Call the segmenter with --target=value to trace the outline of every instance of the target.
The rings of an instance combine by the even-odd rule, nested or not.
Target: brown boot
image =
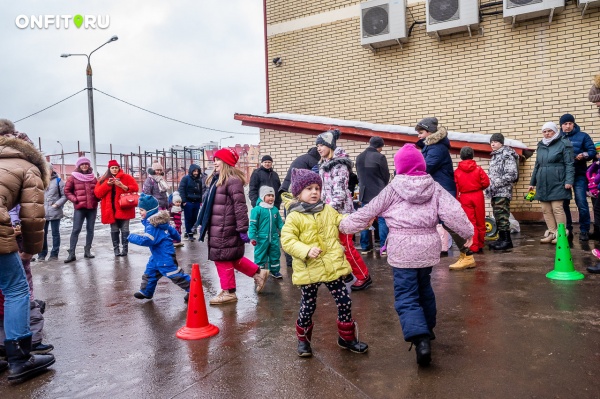
[[[451,270],[461,270],[469,268],[473,268],[476,267],[476,263],[474,258],[473,255],[468,255],[465,253],[461,252],[459,258],[457,262],[449,266],[450,271]]]

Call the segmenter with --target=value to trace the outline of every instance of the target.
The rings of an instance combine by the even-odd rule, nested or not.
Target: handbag
[[[122,209],[127,209],[134,208],[138,206],[139,200],[139,193],[135,192],[130,192],[132,193],[127,192],[129,193],[122,193],[120,196],[119,200],[119,204]]]

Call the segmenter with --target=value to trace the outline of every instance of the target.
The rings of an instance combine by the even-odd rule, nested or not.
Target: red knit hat
[[[110,160],[108,163],[108,167],[111,168],[109,167],[115,166],[120,168],[120,167],[119,163],[115,160]]]
[[[222,148],[215,152],[214,157],[214,158],[218,158],[220,159],[227,164],[231,166],[235,166],[239,159],[239,156],[236,151],[230,148]]]

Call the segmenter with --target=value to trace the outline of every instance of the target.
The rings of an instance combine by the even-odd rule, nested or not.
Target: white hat
[[[275,192],[273,188],[269,186],[261,186],[259,190],[259,198],[264,201],[264,197],[269,194],[275,195]]]

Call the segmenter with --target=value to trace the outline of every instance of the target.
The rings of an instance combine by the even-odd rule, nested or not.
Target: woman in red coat
[[[98,198],[95,196],[94,192],[97,182],[90,164],[90,160],[84,157],[80,157],[76,162],[76,169],[68,179],[64,189],[65,196],[72,202],[74,207],[73,222],[73,227],[70,239],[69,256],[64,262],[69,263],[76,260],[75,249],[78,241],[78,237],[82,229],[84,220],[86,223],[86,242],[84,248],[84,258],[94,258],[95,256],[91,254],[91,247],[94,236],[94,229],[97,213]]]
[[[129,192],[137,192],[139,188],[137,183],[133,177],[123,172],[116,160],[110,160],[108,164],[109,169],[99,180],[94,192],[101,202],[101,220],[103,224],[110,224],[111,228],[111,235],[115,256],[127,256],[128,252],[129,220],[135,218],[135,207],[124,209],[121,208],[119,199],[122,194]],[[121,232],[122,252],[119,248],[119,238]]]

